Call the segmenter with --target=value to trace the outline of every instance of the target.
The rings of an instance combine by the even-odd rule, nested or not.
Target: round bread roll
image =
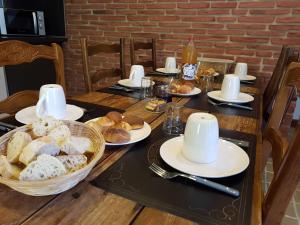
[[[110,128],[112,127],[105,129],[103,132],[103,134],[105,141],[113,143],[122,143],[129,142],[130,140],[130,134],[126,130],[119,128]]]
[[[122,114],[118,113],[120,112],[114,111],[112,111],[106,114],[107,119],[108,118],[116,123],[117,123],[121,122],[122,118]]]
[[[182,85],[178,91],[178,93],[184,94],[188,94],[189,93],[192,91],[192,87],[188,85]]]
[[[115,122],[107,117],[105,116],[103,117],[102,117],[97,120],[97,124],[103,127],[111,126],[115,124]]]
[[[138,129],[143,128],[144,124],[144,123],[143,119],[140,118],[136,116],[130,115],[128,115],[124,117],[123,120],[123,121],[129,123],[133,130],[134,129]]]
[[[122,121],[112,126],[113,128],[117,128],[126,129],[124,130],[128,131],[132,130],[132,128],[130,124],[124,121]]]

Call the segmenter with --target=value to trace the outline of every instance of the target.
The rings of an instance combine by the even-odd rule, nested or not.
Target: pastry
[[[39,156],[38,155],[37,160],[31,162],[20,174],[19,179],[23,181],[29,181],[44,180],[59,176],[66,174],[67,171],[65,167],[61,161],[55,157],[54,157],[50,155],[43,154]]]
[[[113,143],[125,143],[130,141],[130,134],[126,130],[118,128],[108,128],[103,131],[103,134],[105,141]]]
[[[107,119],[108,118],[116,123],[120,123],[122,119],[122,114],[119,114],[121,113],[114,111],[112,111],[106,114]]]
[[[145,109],[155,112],[157,112],[161,111],[162,107],[166,104],[166,101],[162,99],[153,99],[147,102],[145,107],[147,108]]]
[[[126,129],[124,130],[129,131],[133,129],[131,125],[127,122],[123,121],[120,122],[112,126],[113,128],[117,128]]]
[[[71,137],[67,139],[61,147],[61,151],[65,152],[66,154],[77,155],[83,154],[86,152],[93,152],[93,147],[91,142],[90,139],[89,139],[85,137],[79,137],[71,136]]]
[[[87,157],[84,155],[61,155],[56,157],[59,161],[63,163],[64,166],[68,172],[73,172],[84,167],[87,163]]]
[[[129,124],[132,128],[133,129],[138,129],[143,128],[144,124],[144,120],[136,116],[130,115],[128,115],[123,118],[123,122],[125,122]]]
[[[28,133],[20,131],[17,131],[17,132],[13,134],[8,143],[7,148],[7,158],[9,162],[14,163],[18,162],[20,154],[21,154],[22,150],[26,145],[32,141],[32,139],[30,135]]]
[[[105,116],[103,117],[101,117],[96,121],[98,125],[99,125],[103,127],[110,126],[114,125],[115,123],[114,121]]]

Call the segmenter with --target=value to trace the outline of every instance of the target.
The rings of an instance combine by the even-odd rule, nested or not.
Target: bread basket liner
[[[74,172],[70,173],[50,179],[39,181],[22,181],[14,179],[5,178],[0,175],[0,183],[4,184],[19,192],[29,195],[36,196],[41,196],[52,195],[60,193],[65,191],[73,187],[86,177],[102,156],[104,152],[105,146],[105,142],[102,134],[98,134],[95,130],[82,123],[77,122],[73,121],[62,121],[67,125],[71,131],[72,135],[88,137],[91,141],[95,152],[94,155],[88,164],[84,167]],[[20,131],[30,131],[30,125],[26,125],[15,129],[0,137],[0,154],[3,154],[3,151],[6,150],[6,144],[9,139],[15,132]]]

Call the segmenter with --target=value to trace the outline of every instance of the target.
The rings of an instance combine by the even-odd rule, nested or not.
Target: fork
[[[170,172],[165,170],[159,166],[154,163],[152,163],[149,168],[155,173],[161,177],[165,179],[171,179],[179,176],[187,178],[196,182],[212,188],[220,191],[226,193],[235,197],[239,197],[240,193],[238,190],[234,189],[218,183],[211,181],[201,177],[196,176],[183,173],[175,172]]]
[[[122,90],[126,92],[133,92],[133,90],[129,88],[119,86],[115,85],[113,85],[109,87],[109,89],[120,90]]]
[[[253,108],[252,107],[241,105],[233,103],[225,102],[223,102],[217,103],[209,99],[208,98],[208,102],[213,105],[216,106],[220,106],[225,105],[234,107],[244,109],[251,110],[252,112]]]

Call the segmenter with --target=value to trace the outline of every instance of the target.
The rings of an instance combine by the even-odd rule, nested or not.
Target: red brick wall
[[[253,1],[183,0],[66,0],[66,13],[68,41],[64,47],[67,84],[70,93],[76,93],[84,91],[81,57],[79,37],[88,37],[90,41],[106,42],[110,43],[118,40],[119,37],[156,37],[158,41],[158,66],[162,66],[165,57],[174,55],[180,58],[182,47],[190,36],[193,36],[200,56],[224,58],[232,59],[236,61],[249,63],[249,73],[267,80],[272,72],[280,50],[283,44],[300,45],[300,0],[288,1]],[[100,57],[93,61],[93,69],[110,66],[116,57]],[[129,56],[125,60],[129,65]]]

